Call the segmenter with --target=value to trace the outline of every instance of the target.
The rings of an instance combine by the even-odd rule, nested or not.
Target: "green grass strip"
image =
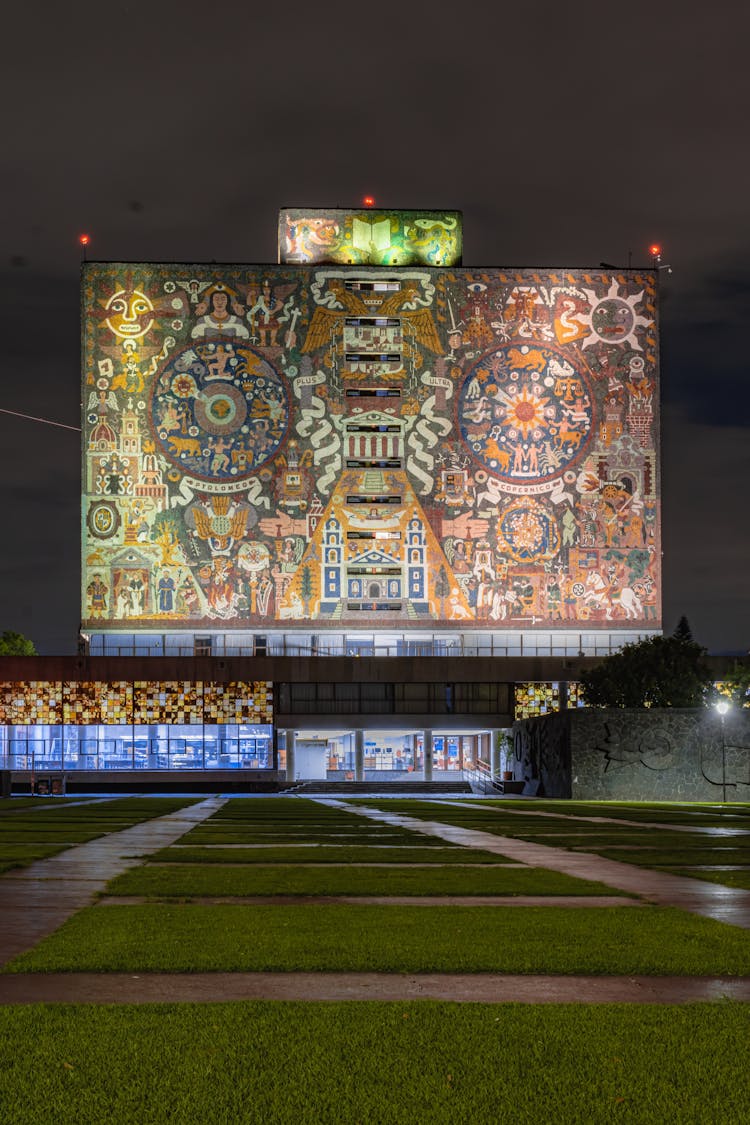
[[[337,846],[320,845],[305,847],[207,848],[178,846],[160,850],[149,857],[154,863],[305,864],[394,864],[502,864],[514,862],[507,857],[471,848],[455,847],[397,847]]]
[[[731,849],[693,849],[687,848],[677,851],[670,848],[641,850],[620,849],[604,847],[596,853],[606,858],[623,862],[640,867],[655,868],[672,868],[693,866],[703,864],[736,864],[750,862],[747,850]]]
[[[44,844],[38,845],[34,844],[26,845],[0,845],[0,872],[18,868],[22,868],[36,861],[58,854],[66,849],[66,844]]]
[[[176,869],[171,865],[162,867],[152,866],[133,869],[114,879],[105,890],[107,894],[186,898],[198,896],[305,895],[423,895],[438,896],[461,895],[598,895],[623,894],[605,885],[538,868],[517,869],[492,866],[478,869],[380,868],[346,868],[316,869],[288,867],[266,868],[212,868],[187,866]]]
[[[750,871],[707,871],[688,868],[677,870],[670,868],[670,873],[711,882],[734,888],[750,890]]]
[[[628,974],[750,975],[750,943],[744,930],[668,907],[606,908],[501,907],[312,905],[288,906],[205,905],[145,905],[90,907],[71,917],[58,931],[10,963],[9,972],[311,971],[468,972]]]
[[[729,1002],[683,1006],[569,1005],[556,1006],[457,1004],[431,1002],[357,1003],[250,1002],[230,1004],[117,1006],[35,1006],[0,1008],[0,1082],[4,1125],[231,1125],[422,1125],[545,1125],[607,1125],[614,1120],[636,1125],[737,1125],[750,1119],[749,1071],[738,1064],[737,1045],[747,1036],[748,1006]]]
[[[281,845],[308,843],[353,846],[360,844],[364,846],[381,844],[385,845],[420,846],[444,846],[445,842],[437,837],[407,832],[387,833],[351,832],[347,833],[333,832],[291,833],[255,832],[250,830],[219,832],[208,830],[204,832],[192,831],[181,838],[186,845],[225,844],[277,843]]]

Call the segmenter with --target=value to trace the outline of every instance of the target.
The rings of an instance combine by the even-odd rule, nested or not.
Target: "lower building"
[[[12,657],[0,658],[0,751],[4,768],[11,771],[16,788],[34,787],[40,777],[73,788],[200,783],[200,787],[267,788],[309,779],[352,781],[454,780],[479,768],[500,770],[501,733],[518,717],[555,710],[577,702],[576,676],[596,658],[550,656],[523,657],[402,655],[266,656],[138,656]]]

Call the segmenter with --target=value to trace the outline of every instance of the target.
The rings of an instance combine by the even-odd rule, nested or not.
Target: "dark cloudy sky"
[[[276,213],[280,204],[355,204],[369,192],[384,206],[448,206],[464,210],[466,265],[580,265],[647,263],[650,242],[659,240],[675,272],[662,275],[663,498],[665,629],[687,613],[697,639],[714,651],[750,648],[748,485],[750,478],[750,384],[746,339],[750,290],[749,15],[745,6],[674,2],[502,4],[496,0],[449,6],[402,3],[198,3],[188,0],[109,6],[81,0],[69,5],[15,5],[4,18],[2,179],[3,209],[1,407],[79,425],[78,233],[90,230],[92,259],[274,262]],[[42,652],[73,652],[79,619],[79,435],[0,414],[1,482],[0,629],[17,629],[33,637]]]

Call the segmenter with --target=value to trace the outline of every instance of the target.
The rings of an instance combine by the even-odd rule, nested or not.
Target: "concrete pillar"
[[[491,772],[493,776],[498,776],[505,767],[504,758],[500,748],[502,738],[504,731],[500,729],[491,730],[490,736],[491,740],[490,753],[490,760]]]
[[[295,731],[289,729],[285,731],[286,759],[286,781],[295,781]]]
[[[354,731],[355,745],[355,781],[364,781],[364,732],[361,728]]]
[[[430,728],[423,731],[423,748],[424,770],[424,781],[432,781],[433,775],[433,732]]]

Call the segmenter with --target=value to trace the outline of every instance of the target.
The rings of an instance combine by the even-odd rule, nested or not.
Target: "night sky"
[[[452,207],[464,211],[464,266],[567,266],[650,265],[648,246],[657,240],[674,272],[661,274],[664,628],[670,632],[684,612],[697,639],[714,652],[750,648],[748,479],[750,398],[746,342],[750,280],[747,9],[720,16],[713,6],[678,3],[500,5],[483,1],[454,8],[403,4],[202,4],[161,0],[150,8],[126,3],[113,8],[83,0],[59,7],[18,5],[4,19],[2,184],[6,219],[2,248],[2,408],[79,426],[79,233],[91,233],[90,258],[104,260],[274,262],[279,205],[357,205],[368,192],[384,207]],[[0,462],[2,466],[0,627],[29,634],[43,653],[74,652],[79,620],[80,461],[78,433],[0,413]]]

